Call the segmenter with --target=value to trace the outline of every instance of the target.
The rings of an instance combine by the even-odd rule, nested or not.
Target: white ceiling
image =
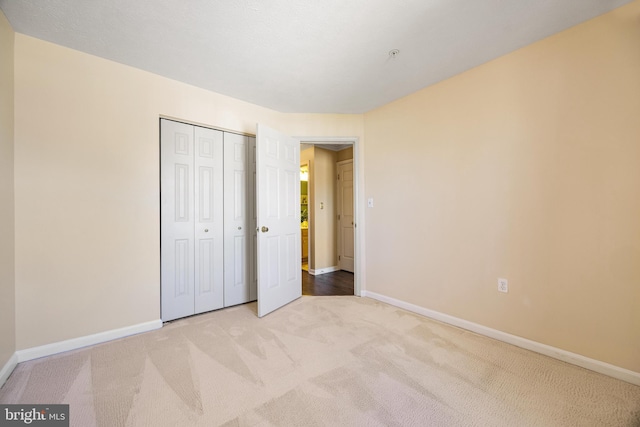
[[[281,0],[0,0],[0,5],[15,31],[142,69],[203,88],[283,112],[354,113],[365,112],[627,3],[631,0]],[[400,54],[393,60],[387,53],[399,48]]]

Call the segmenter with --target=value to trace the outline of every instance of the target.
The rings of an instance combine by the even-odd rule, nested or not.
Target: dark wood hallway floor
[[[354,274],[341,270],[333,272],[314,276],[303,270],[302,273],[302,295],[322,296],[341,295],[354,295]]]

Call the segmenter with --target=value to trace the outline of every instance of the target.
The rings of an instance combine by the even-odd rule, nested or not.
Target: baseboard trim
[[[14,353],[5,364],[0,371],[0,387],[2,387],[13,371],[18,363],[18,357],[16,353]]]
[[[472,322],[422,307],[400,300],[370,291],[362,291],[362,296],[374,299],[424,316],[445,323],[510,344],[575,365],[636,385],[640,385],[640,373],[623,368],[561,349],[507,333]]]
[[[98,344],[133,335],[158,329],[162,327],[162,321],[159,319],[151,321],[90,335],[67,340],[17,351],[16,353],[18,363],[77,349],[92,345]]]
[[[328,267],[320,269],[309,269],[308,272],[311,275],[319,275],[337,271],[339,270],[338,266],[330,266],[332,267]]]

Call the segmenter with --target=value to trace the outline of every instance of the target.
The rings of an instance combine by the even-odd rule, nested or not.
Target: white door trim
[[[354,183],[354,203],[355,233],[354,295],[361,296],[366,287],[365,283],[365,275],[363,267],[365,263],[364,243],[365,229],[364,209],[360,209],[361,203],[361,195],[364,189],[363,175],[363,162],[359,138],[355,136],[333,137],[294,136],[294,138],[299,139],[300,143],[319,144],[349,144],[353,145]]]

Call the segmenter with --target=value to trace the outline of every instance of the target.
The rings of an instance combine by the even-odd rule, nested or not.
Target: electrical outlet
[[[507,279],[502,278],[498,278],[498,291],[500,292],[507,293],[508,291],[508,283]]]

